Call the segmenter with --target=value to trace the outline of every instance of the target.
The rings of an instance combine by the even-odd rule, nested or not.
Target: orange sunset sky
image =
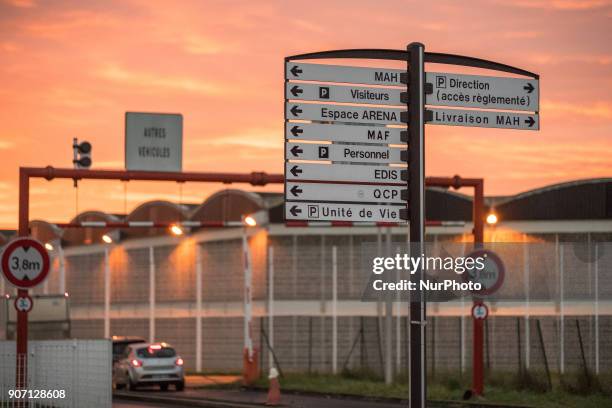
[[[541,132],[532,132],[434,126],[427,127],[427,175],[484,177],[487,195],[511,194],[561,181],[612,175],[612,2],[603,0],[433,1],[192,1],[162,2],[138,0],[116,1],[72,1],[0,0],[0,228],[16,227],[18,166],[72,167],[71,138],[88,139],[93,145],[94,168],[123,168],[124,111],[181,112],[184,116],[184,169],[196,171],[283,172],[283,57],[297,53],[344,48],[403,48],[411,41],[423,41],[429,51],[454,53],[495,60],[541,74]],[[187,185],[181,189],[174,183],[129,182],[125,193],[121,182],[83,182],[77,194],[69,181],[33,181],[31,193],[31,217],[67,222],[79,211],[95,208],[118,213],[154,198],[199,202],[221,185]]]

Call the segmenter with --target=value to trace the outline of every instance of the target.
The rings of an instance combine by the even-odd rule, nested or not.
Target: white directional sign
[[[429,124],[440,125],[460,126],[493,128],[531,130],[539,130],[539,114],[529,114],[509,112],[473,110],[451,109],[429,108],[426,110],[431,111],[432,115],[431,120],[427,120]]]
[[[367,143],[394,144],[406,144],[401,139],[401,132],[407,129],[399,127],[373,126],[362,126],[335,124],[301,123],[286,122],[285,127],[285,139],[314,140],[335,141],[344,142]]]
[[[290,63],[286,63],[286,79],[291,80],[296,80],[363,84],[400,86],[407,87],[400,82],[400,74],[407,71],[398,69],[372,68],[344,66],[303,63]]]
[[[286,196],[287,200],[297,200],[306,201],[310,200],[319,201],[358,202],[391,203],[402,203],[406,201],[401,199],[401,191],[406,189],[406,186],[363,185],[348,184],[306,183],[287,182],[286,187]]]
[[[426,104],[444,106],[471,107],[505,110],[532,111],[539,111],[539,81],[535,79],[527,79],[470,75],[446,73],[428,72],[425,80],[433,86],[433,93],[426,95]]]
[[[383,166],[361,165],[337,164],[311,163],[295,163],[287,162],[285,169],[285,176],[286,180],[327,181],[331,182],[338,181],[387,184],[394,184],[406,186],[406,181],[402,181],[401,176],[402,171],[406,172],[406,168]]]
[[[293,99],[326,102],[339,102],[365,104],[388,105],[401,105],[400,94],[406,90],[398,88],[373,88],[319,84],[313,84],[286,82],[286,99]]]
[[[401,149],[397,148],[368,145],[351,145],[329,144],[293,143],[286,143],[286,158],[290,160],[336,161],[343,162],[362,162],[385,164],[406,164],[401,159]]]
[[[398,206],[368,204],[370,205],[350,204],[326,203],[302,202],[287,202],[285,206],[285,216],[287,220],[329,221],[358,221],[381,222],[406,222],[400,219],[400,209],[405,207],[405,205],[396,205]]]
[[[402,125],[400,113],[407,109],[395,108],[363,107],[340,105],[305,103],[286,103],[286,118],[290,120],[311,120],[327,122],[370,123]]]

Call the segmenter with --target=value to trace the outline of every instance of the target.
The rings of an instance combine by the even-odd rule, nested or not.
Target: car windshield
[[[136,351],[136,355],[141,358],[166,358],[175,357],[176,353],[174,349],[170,347],[163,347],[159,348],[153,347],[147,347],[145,348],[141,348]]]

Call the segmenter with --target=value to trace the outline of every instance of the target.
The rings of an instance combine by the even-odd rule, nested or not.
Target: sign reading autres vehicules
[[[183,118],[181,114],[126,112],[125,121],[125,166],[127,170],[157,171],[182,172]]]

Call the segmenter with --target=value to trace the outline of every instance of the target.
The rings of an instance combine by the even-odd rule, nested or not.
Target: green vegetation
[[[515,374],[498,373],[489,376],[485,389],[486,395],[478,402],[484,402],[543,408],[575,407],[586,408],[612,408],[612,389],[603,386],[612,387],[611,376],[590,379],[590,385],[577,374],[568,375],[563,378],[553,378],[553,391],[546,391],[548,385],[545,374],[539,373],[528,373],[520,377]],[[386,385],[374,374],[367,372],[347,372],[337,376],[325,374],[287,374],[281,380],[281,386],[284,391],[295,391],[330,394],[355,395],[376,398],[394,398],[403,399],[407,398],[407,377],[400,377],[393,385]],[[465,374],[461,377],[450,373],[436,373],[435,378],[430,378],[428,386],[428,397],[432,400],[446,400],[461,401],[465,390],[469,389],[470,374]],[[257,385],[261,387],[268,387],[268,378],[261,378]]]

